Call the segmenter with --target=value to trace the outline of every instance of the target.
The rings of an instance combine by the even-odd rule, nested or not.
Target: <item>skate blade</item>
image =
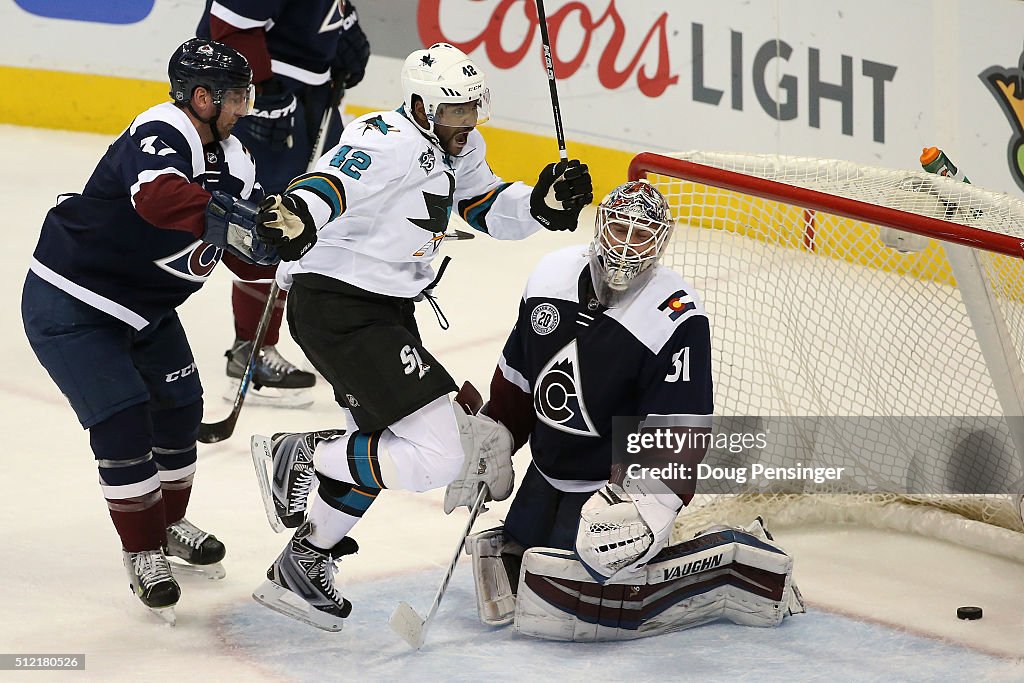
[[[260,604],[276,612],[316,628],[330,632],[338,632],[343,629],[344,619],[318,610],[292,592],[276,584],[270,580],[266,580],[252,593],[252,597]]]
[[[261,435],[253,435],[251,439],[251,455],[256,474],[265,512],[270,526],[275,532],[280,533],[287,529],[278,515],[274,504],[270,478],[270,471],[273,466],[272,447],[271,439]]]
[[[205,578],[209,580],[220,580],[225,578],[226,572],[222,564],[219,562],[206,565],[197,565],[174,559],[170,556],[167,556],[172,573],[176,576],[197,576]]]
[[[159,608],[150,607],[143,605],[144,608],[162,620],[166,624],[169,626],[175,626],[176,622],[176,615],[174,606]]]
[[[395,609],[388,621],[389,627],[409,644],[414,650],[419,650],[424,642],[424,621],[408,602],[401,602]]]
[[[268,407],[288,408],[290,409],[307,407],[313,404],[314,398],[311,388],[295,389],[280,389],[272,387],[262,387],[257,389],[254,384],[250,384],[245,399],[247,404]],[[223,396],[224,400],[234,402],[239,388],[240,380],[230,379]]]

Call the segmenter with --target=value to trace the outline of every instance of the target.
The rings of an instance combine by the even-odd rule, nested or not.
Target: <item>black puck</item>
[[[962,606],[957,609],[957,618],[963,620],[978,620],[982,618],[983,614],[982,608],[974,606]]]

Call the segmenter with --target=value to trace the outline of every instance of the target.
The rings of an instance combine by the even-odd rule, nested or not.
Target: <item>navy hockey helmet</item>
[[[170,96],[179,105],[188,105],[196,88],[203,87],[211,93],[214,103],[220,107],[227,91],[235,89],[252,89],[252,71],[245,57],[230,46],[206,38],[193,38],[180,45],[168,61],[168,76],[171,87]],[[249,93],[250,109],[252,97]]]

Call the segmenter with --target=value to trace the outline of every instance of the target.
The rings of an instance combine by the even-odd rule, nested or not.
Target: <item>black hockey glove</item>
[[[271,78],[261,84],[259,92],[256,96],[252,113],[243,120],[251,136],[256,140],[265,144],[272,150],[279,150],[292,147],[293,141],[292,134],[297,104],[297,100],[294,94],[288,91],[282,82],[275,78]]]
[[[294,195],[285,194],[268,196],[260,203],[255,230],[257,235],[265,242],[275,248],[283,261],[295,261],[302,257],[317,241],[317,231],[315,223],[304,201]]]
[[[542,170],[531,195],[530,205],[531,215],[546,228],[550,230],[564,230],[575,231],[581,209],[593,201],[593,191],[592,180],[587,166],[576,159],[549,164]]]
[[[335,58],[332,67],[332,76],[336,83],[347,89],[355,86],[363,79],[370,54],[370,45],[366,36],[358,22],[358,16],[355,8],[351,2],[346,2],[342,25],[342,31],[340,35]]]
[[[221,191],[213,191],[206,209],[205,230],[202,239],[206,242],[226,250],[246,262],[261,265],[274,265],[280,261],[277,252],[256,234],[257,205],[252,202],[236,198]]]

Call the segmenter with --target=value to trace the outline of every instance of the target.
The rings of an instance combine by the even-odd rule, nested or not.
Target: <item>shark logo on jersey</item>
[[[414,225],[435,234],[446,232],[452,207],[452,200],[455,187],[455,179],[453,174],[446,172],[445,174],[449,182],[448,194],[444,195],[435,194],[424,191],[422,193],[429,218],[406,218]]]
[[[385,122],[382,117],[378,115],[364,122],[362,134],[364,134],[369,131],[375,131],[379,132],[383,135],[387,135],[390,131],[401,132],[398,128],[390,125]]]
[[[184,249],[170,256],[154,261],[155,265],[174,276],[186,280],[194,282],[205,282],[221,258],[222,250],[214,245],[200,241],[197,241]]]
[[[600,436],[594,427],[581,392],[582,384],[579,372],[579,364],[576,339],[554,354],[538,375],[534,393],[534,407],[538,419],[551,427],[560,431],[583,436]]]
[[[436,160],[434,152],[432,148],[428,148],[419,156],[419,165],[427,175],[433,170]]]
[[[422,65],[429,67],[433,65],[436,60],[432,56],[428,54],[422,57],[421,60]]]

